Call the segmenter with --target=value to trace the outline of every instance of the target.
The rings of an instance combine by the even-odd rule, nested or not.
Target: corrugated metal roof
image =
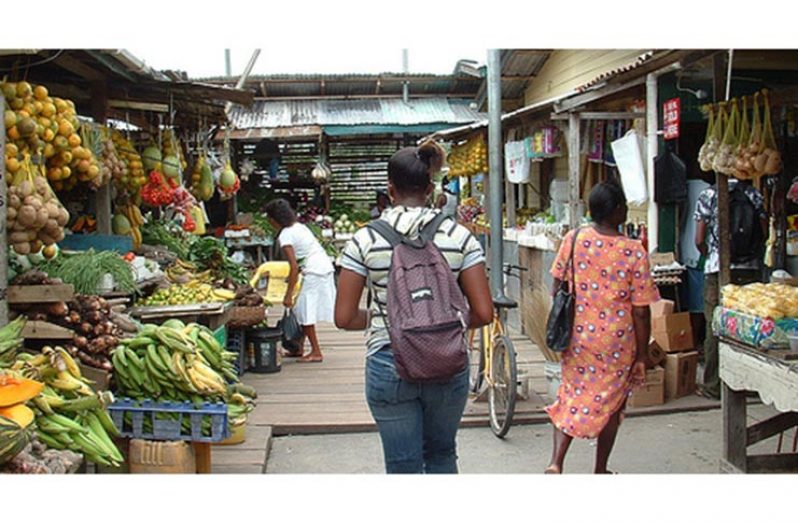
[[[647,51],[637,57],[634,61],[614,69],[602,73],[586,83],[576,88],[576,92],[583,92],[593,86],[623,73],[631,71],[641,66],[653,57],[655,53],[654,51]]]
[[[250,108],[234,107],[230,115],[233,128],[240,129],[288,127],[300,125],[341,126],[364,125],[414,125],[432,123],[464,124],[479,120],[485,116],[470,108],[468,102],[444,99],[411,99],[406,103],[400,99],[371,99],[367,100],[258,100]]]

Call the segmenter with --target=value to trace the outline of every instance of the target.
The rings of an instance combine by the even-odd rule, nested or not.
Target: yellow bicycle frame
[[[477,329],[472,329],[470,335],[469,346],[473,347],[477,332],[481,331],[482,339],[484,344],[481,348],[481,357],[484,362],[483,378],[488,386],[492,386],[491,378],[492,374],[493,350],[494,345],[493,340],[505,335],[505,331],[504,322],[498,309],[494,311],[494,319],[490,324]]]

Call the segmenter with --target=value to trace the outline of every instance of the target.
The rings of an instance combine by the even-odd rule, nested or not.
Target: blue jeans
[[[457,473],[456,435],[468,396],[468,368],[446,383],[436,384],[424,384],[410,383],[401,379],[396,370],[392,351],[387,347],[367,358],[366,366],[366,400],[380,432],[387,473]]]

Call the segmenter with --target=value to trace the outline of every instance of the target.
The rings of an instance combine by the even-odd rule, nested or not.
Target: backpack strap
[[[380,235],[394,248],[401,243],[408,245],[415,248],[423,248],[427,242],[433,240],[440,226],[447,217],[442,213],[438,213],[431,221],[424,225],[420,232],[418,239],[413,240],[395,230],[388,222],[380,219],[376,219],[369,222],[367,226]]]

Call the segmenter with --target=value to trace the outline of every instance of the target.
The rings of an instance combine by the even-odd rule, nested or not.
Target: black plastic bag
[[[568,280],[563,280],[553,299],[552,306],[549,315],[546,328],[546,342],[550,350],[557,352],[563,352],[569,347],[570,343],[574,320],[575,288],[574,250],[578,235],[580,229],[577,229],[573,237],[569,259],[570,271],[570,289]]]
[[[303,336],[303,330],[296,317],[292,309],[286,309],[282,318],[278,324],[278,328],[282,331],[283,342],[296,342]]]

